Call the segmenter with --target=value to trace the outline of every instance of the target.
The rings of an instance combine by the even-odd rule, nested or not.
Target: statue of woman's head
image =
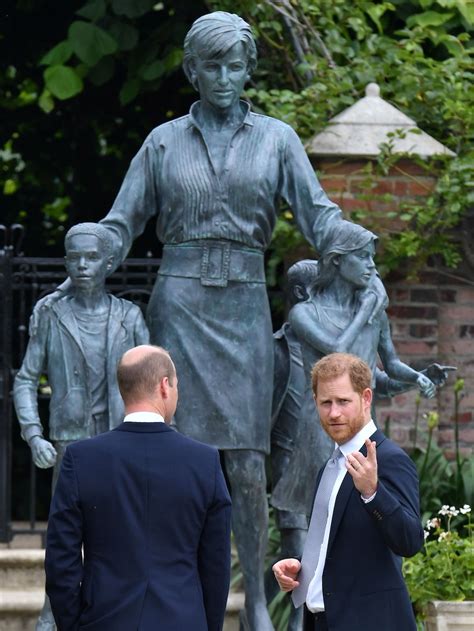
[[[375,252],[375,245],[378,237],[368,230],[357,224],[346,221],[335,224],[329,229],[322,240],[321,251],[321,256],[318,262],[318,275],[311,289],[311,294],[316,293],[329,286],[335,278],[341,271],[341,263],[346,256],[353,253],[360,253],[361,259],[365,257],[368,261],[363,265],[357,265],[356,259],[354,263],[354,275],[361,271],[361,285],[368,284],[369,278],[363,278],[368,274],[368,270],[374,267],[372,259]]]
[[[246,54],[247,72],[249,78],[257,64],[257,52],[255,42],[249,24],[237,15],[221,11],[217,11],[202,16],[195,21],[186,36],[184,43],[184,52],[183,69],[188,79],[195,89],[198,90],[197,79],[194,67],[196,58],[203,59],[214,59],[223,56],[236,44],[241,43]]]

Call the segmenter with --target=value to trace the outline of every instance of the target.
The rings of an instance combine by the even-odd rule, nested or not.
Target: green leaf
[[[94,66],[102,57],[115,53],[117,49],[117,42],[106,32],[101,28],[96,25],[81,21],[76,21],[71,24],[68,33],[69,39],[75,53],[79,59],[90,66]]]
[[[159,60],[143,68],[140,72],[140,76],[146,81],[152,81],[162,76],[166,70],[165,63]]]
[[[427,11],[420,14],[410,16],[407,20],[407,25],[411,27],[417,25],[422,27],[435,26],[439,26],[444,24],[452,18],[454,14],[452,13],[441,13],[434,11]]]
[[[48,67],[44,72],[44,78],[47,89],[56,97],[61,100],[65,100],[71,98],[83,90],[83,84],[82,80],[78,75],[73,68],[60,65]]]
[[[73,52],[72,46],[68,40],[64,40],[51,49],[46,55],[44,55],[40,61],[40,65],[61,65],[68,61],[71,56]]]
[[[3,190],[4,195],[11,195],[13,194],[17,191],[18,187],[17,182],[13,179],[6,179],[4,183]]]
[[[154,4],[156,0],[112,0],[112,9],[116,15],[125,15],[126,17],[133,18],[143,16]]]
[[[464,0],[457,0],[456,4],[459,11],[470,27],[474,24],[474,2],[467,2]]]
[[[111,79],[114,73],[115,69],[115,61],[110,55],[101,59],[95,67],[90,70],[88,77],[94,85],[99,86],[104,84]]]
[[[76,14],[89,20],[94,22],[100,19],[105,16],[106,10],[106,4],[104,0],[94,0],[89,2],[76,12]]]
[[[124,51],[133,50],[137,45],[139,38],[139,33],[137,29],[123,22],[117,21],[110,26],[110,33],[117,43],[119,50]]]
[[[137,79],[130,79],[125,82],[120,91],[119,98],[121,104],[126,105],[135,99],[138,93],[140,86],[140,81]]]
[[[183,52],[181,48],[176,48],[166,55],[164,62],[167,71],[171,71],[176,69],[181,65],[183,57]]]
[[[40,108],[46,113],[50,113],[54,108],[54,101],[49,90],[45,88],[39,98],[38,103]]]

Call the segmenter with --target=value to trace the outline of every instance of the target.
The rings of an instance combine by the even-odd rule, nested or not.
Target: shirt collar
[[[197,113],[200,108],[200,101],[196,101],[198,102],[193,103],[190,109],[189,114],[189,121],[187,126],[188,128],[193,126],[200,130],[201,130],[201,127],[197,120]],[[239,102],[242,109],[245,114],[244,118],[241,125],[253,126],[253,123],[251,119],[252,114],[250,109],[250,105],[246,101],[240,100]]]
[[[163,417],[159,414],[151,412],[144,411],[140,412],[131,413],[125,416],[124,422],[165,422]]]
[[[370,420],[355,436],[345,443],[338,446],[345,457],[351,453],[357,451],[359,451],[364,444],[366,439],[370,437],[377,429],[373,420]]]

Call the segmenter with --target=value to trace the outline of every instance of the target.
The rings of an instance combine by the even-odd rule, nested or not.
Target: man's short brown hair
[[[137,402],[142,400],[153,394],[157,386],[165,376],[172,387],[176,374],[175,367],[167,351],[158,346],[150,346],[150,352],[141,359],[133,363],[120,361],[117,370],[117,379],[120,392],[123,399],[126,404]]]
[[[326,381],[334,379],[348,373],[354,391],[361,395],[366,388],[371,388],[372,380],[372,374],[368,365],[361,359],[354,355],[346,353],[333,353],[324,357],[314,365],[311,373],[313,394],[317,397],[317,387],[319,381]]]

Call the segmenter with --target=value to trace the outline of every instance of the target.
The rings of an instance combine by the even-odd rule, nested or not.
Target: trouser
[[[320,612],[314,613],[308,610],[305,604],[304,609],[304,622],[303,627],[304,631],[328,631],[327,621],[325,612]]]

